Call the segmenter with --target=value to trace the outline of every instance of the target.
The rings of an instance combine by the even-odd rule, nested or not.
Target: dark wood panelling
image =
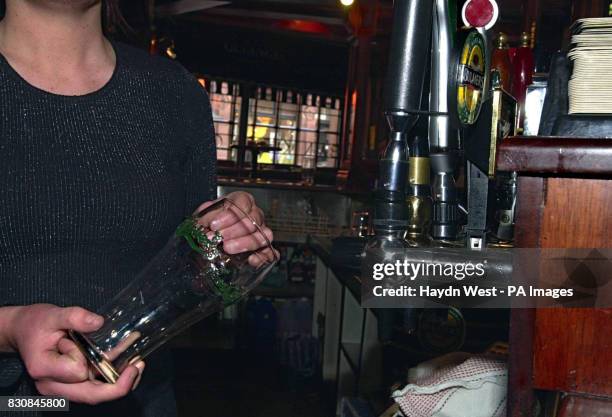
[[[572,20],[575,20],[583,18],[595,17],[599,17],[606,16],[607,7],[610,1],[602,0],[572,0]]]
[[[612,325],[612,309],[543,309],[536,312],[536,330],[534,344],[534,386],[541,389],[583,393],[598,395],[612,395]]]
[[[509,405],[508,416],[515,417],[529,417],[533,415],[534,396],[533,391],[533,359],[532,350],[534,333],[535,315],[535,309],[513,309],[510,318],[509,340],[511,341],[509,353]],[[518,197],[516,219],[516,245],[521,248],[540,247],[540,231],[544,207],[545,191],[545,179],[538,177],[520,177],[518,186],[520,190]]]
[[[498,154],[498,169],[519,172],[519,189],[517,209],[516,243],[518,247],[566,248],[612,248],[612,182],[610,178],[612,171],[612,142],[608,139],[597,140],[562,138],[511,138],[502,145]],[[510,330],[509,415],[513,417],[533,416],[534,388],[612,397],[612,309],[585,309],[559,309],[513,310]],[[575,405],[567,405],[567,416],[592,416],[587,411]]]
[[[541,246],[551,248],[612,248],[612,181],[592,179],[568,178],[548,178],[547,183],[547,192],[541,236]]]
[[[544,178],[540,177],[534,177],[520,176],[518,184],[520,191],[518,195],[516,219],[516,224],[519,226],[516,231],[516,243],[517,247],[525,248],[536,247],[540,247],[540,231],[545,200],[546,186],[546,182]]]
[[[534,384],[536,388],[603,395],[612,395],[612,309],[537,309],[536,318],[534,348]],[[612,216],[609,211],[612,206],[612,181],[590,179],[566,178],[548,178],[547,183],[546,203],[543,217],[540,243],[543,248],[612,248]]]

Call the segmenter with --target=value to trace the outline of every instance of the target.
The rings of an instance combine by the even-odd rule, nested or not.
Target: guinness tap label
[[[480,72],[476,71],[473,69],[465,65],[461,65],[459,83],[463,86],[470,86],[476,89],[484,89],[484,75]]]
[[[459,61],[457,64],[456,79],[457,91],[456,90],[457,115],[461,124],[466,125],[471,125],[477,120],[482,104],[485,79],[485,43],[483,37],[479,32],[473,30],[468,33],[458,55]]]

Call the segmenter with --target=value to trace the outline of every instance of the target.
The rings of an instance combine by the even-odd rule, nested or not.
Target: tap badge
[[[475,30],[471,30],[467,34],[459,51],[458,60],[455,74],[457,114],[459,121],[462,125],[472,125],[477,119],[479,115],[483,99],[483,95],[485,80],[485,42],[483,36]]]

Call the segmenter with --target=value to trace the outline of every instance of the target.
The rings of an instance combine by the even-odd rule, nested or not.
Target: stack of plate
[[[569,114],[612,114],[612,18],[588,18],[577,20],[572,26],[572,48],[568,54],[569,59],[573,62],[573,73],[568,85],[569,109]]]

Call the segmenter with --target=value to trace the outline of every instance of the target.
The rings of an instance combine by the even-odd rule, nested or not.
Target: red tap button
[[[494,25],[498,17],[498,7],[495,0],[468,0],[464,5],[462,9],[462,16],[464,25],[479,28],[483,27],[483,28],[488,29]]]

